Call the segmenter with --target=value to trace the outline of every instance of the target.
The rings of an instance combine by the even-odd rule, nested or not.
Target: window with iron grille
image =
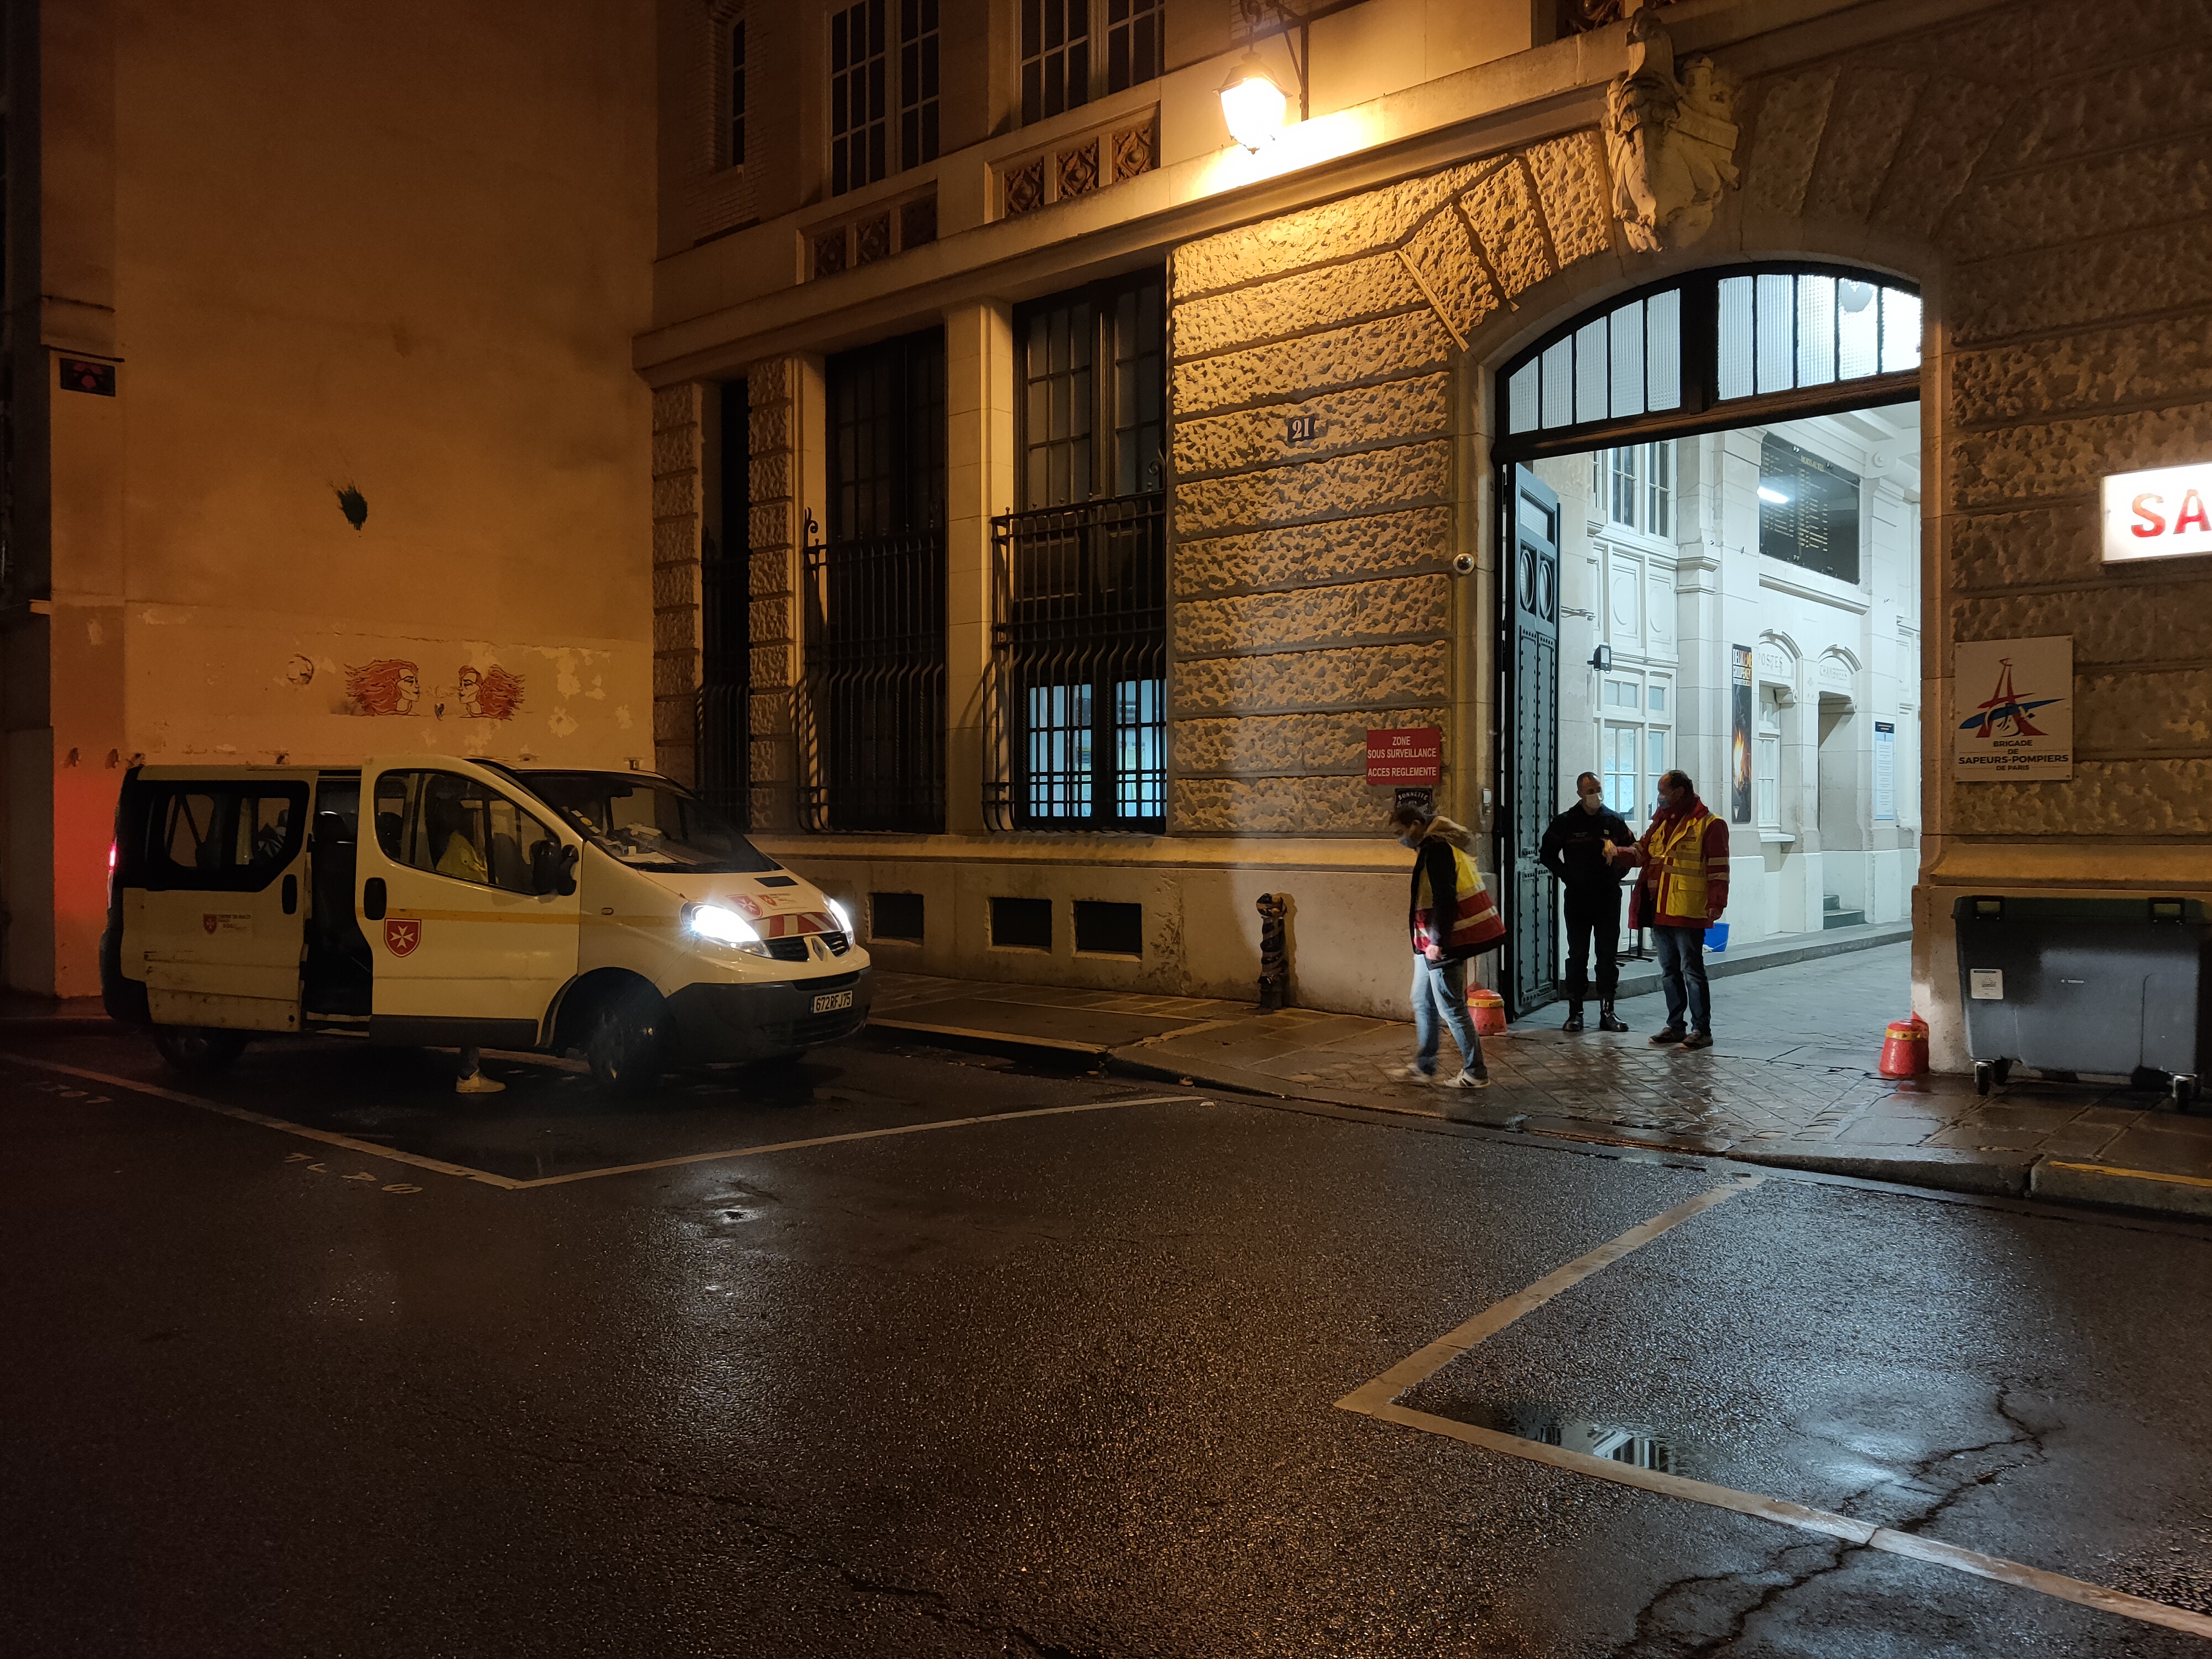
[[[901,166],[911,168],[938,157],[939,139],[939,0],[901,0]]]
[[[1091,88],[1091,0],[1022,0],[1023,19],[1021,75],[1024,123],[1030,124],[1089,102]]]
[[[1163,458],[1163,277],[1153,272],[1035,301],[1016,312],[1021,508],[994,522],[993,665],[987,722],[993,772],[986,811],[1000,828],[1158,830],[1164,827],[1166,558]]]
[[[880,179],[887,173],[887,126],[888,63],[885,31],[885,0],[858,0],[856,3],[830,15],[830,70],[831,193],[839,195]]]
[[[727,77],[726,166],[743,167],[746,158],[746,138],[745,122],[747,101],[746,64],[746,25],[741,15],[728,24],[729,49],[726,61]]]
[[[1108,90],[1115,92],[1156,79],[1162,74],[1164,0],[1109,0],[1107,28]]]
[[[827,538],[811,538],[805,551],[805,668],[799,739],[808,773],[800,787],[801,819],[810,830],[942,831],[945,708],[945,359],[942,330],[931,330],[831,357],[824,367],[829,441]]]

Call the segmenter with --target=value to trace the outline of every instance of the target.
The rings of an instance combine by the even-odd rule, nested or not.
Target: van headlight
[[[749,920],[730,907],[708,903],[686,904],[682,914],[684,926],[689,933],[719,944],[729,945],[754,954],[767,954],[757,930]]]
[[[843,904],[836,899],[825,897],[826,905],[836,918],[842,932],[849,938],[854,937],[854,930],[849,915]]]

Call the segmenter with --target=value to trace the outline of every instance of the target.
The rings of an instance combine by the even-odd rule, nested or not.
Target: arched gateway
[[[2169,690],[2168,659],[2212,652],[2172,607],[2187,573],[2107,570],[2098,560],[2097,494],[2102,475],[2198,459],[2209,433],[2170,378],[2130,387],[2128,363],[2157,362],[2166,315],[2212,302],[2197,253],[2179,258],[2136,177],[2104,159],[2113,143],[2075,85],[1998,17],[1948,21],[1808,61],[1723,46],[1710,64],[1632,48],[1625,72],[1528,119],[1547,135],[1182,246],[1170,260],[1175,531],[1170,834],[1372,836],[1379,806],[1357,766],[1365,728],[1436,725],[1445,733],[1442,807],[1483,828],[1509,859],[1527,836],[1510,811],[1543,694],[1518,708],[1519,651],[1542,621],[1504,580],[1528,526],[1518,471],[1563,450],[1616,447],[1918,395],[1928,441],[1918,508],[1928,641],[1914,701],[1926,715],[1926,763],[1895,757],[1922,817],[1911,884],[1916,1006],[1932,1020],[1937,1064],[1962,1065],[1951,903],[1975,891],[2202,889],[2187,864],[2212,835],[2212,758],[2151,729],[2141,714]],[[1953,781],[1948,666],[1954,641],[2071,633],[2084,688],[2070,780]],[[1821,722],[1862,718],[1857,698],[1804,678],[1823,650],[1759,652],[1785,625],[1750,630],[1753,749],[1820,776]],[[1804,277],[1834,303],[1827,341],[1806,361]],[[1723,307],[1747,306],[1748,361],[1725,356]],[[1676,384],[1647,355],[1670,326],[1683,351]],[[1924,299],[1917,363],[1901,349],[1914,299]],[[1540,973],[1513,988],[1524,1003],[1545,994]],[[1641,324],[1642,404],[1629,375]],[[1509,865],[1502,896],[1528,909]]]

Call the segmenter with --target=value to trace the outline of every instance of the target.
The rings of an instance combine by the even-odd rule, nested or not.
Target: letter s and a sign
[[[2199,464],[2109,476],[2102,481],[2102,560],[2110,562],[2212,554],[2212,463]]]

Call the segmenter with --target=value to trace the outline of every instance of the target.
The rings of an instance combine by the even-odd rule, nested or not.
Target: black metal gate
[[[942,331],[933,330],[830,358],[825,374],[829,420],[829,539],[805,546],[804,590],[805,665],[799,720],[801,821],[808,830],[941,832],[944,827],[946,697],[945,478],[945,358]]]
[[[1519,1018],[1558,999],[1560,951],[1554,883],[1536,860],[1542,837],[1556,807],[1560,585],[1559,498],[1526,467],[1504,468],[1502,495],[1508,505],[1502,546],[1510,550],[1502,578],[1510,587],[1498,609],[1506,623],[1498,660],[1508,665],[1500,695],[1501,777],[1505,795],[1498,808],[1498,866],[1509,930],[1504,986],[1510,1018]]]

